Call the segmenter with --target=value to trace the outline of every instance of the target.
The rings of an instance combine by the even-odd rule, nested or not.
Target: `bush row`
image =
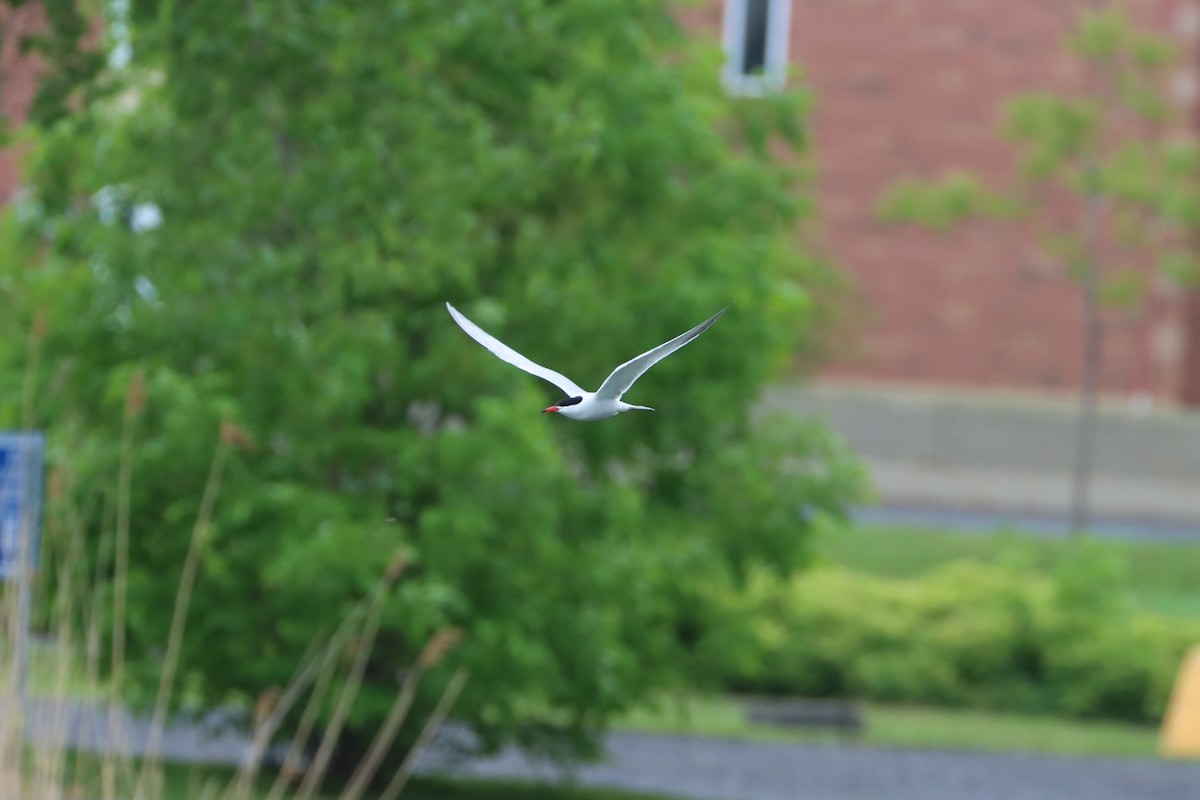
[[[1119,582],[1119,569],[1102,554],[1082,548],[1080,558],[1055,575],[1038,575],[1018,566],[961,562],[944,565],[917,579],[887,579],[824,566],[787,580],[757,574],[737,599],[726,598],[728,612],[750,623],[708,642],[726,688],[737,691],[963,706],[1138,721],[1160,719],[1181,660],[1189,645],[1200,643],[1200,620],[1171,619],[1134,610]]]

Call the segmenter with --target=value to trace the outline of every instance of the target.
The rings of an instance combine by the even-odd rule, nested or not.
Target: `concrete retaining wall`
[[[868,464],[882,500],[887,503],[970,507],[992,510],[1061,513],[1068,512],[1077,416],[1073,402],[934,392],[820,385],[779,387],[768,391],[762,404],[765,410],[785,410],[826,419]],[[1093,507],[1098,516],[1200,522],[1200,415],[1165,411],[1139,412],[1107,405],[1100,410],[1094,465]]]

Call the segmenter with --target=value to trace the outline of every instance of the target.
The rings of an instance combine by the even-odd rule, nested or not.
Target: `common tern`
[[[446,307],[455,322],[472,338],[500,359],[559,387],[567,395],[546,409],[542,413],[558,413],[567,418],[582,421],[600,420],[631,410],[654,411],[649,407],[627,404],[621,399],[639,377],[658,362],[698,337],[726,312],[724,308],[696,327],[618,366],[605,380],[595,392],[588,392],[560,373],[538,364],[517,352],[483,330],[447,302]]]

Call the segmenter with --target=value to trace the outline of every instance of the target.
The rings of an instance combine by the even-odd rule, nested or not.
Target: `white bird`
[[[653,411],[653,408],[624,403],[621,399],[639,377],[658,362],[698,337],[726,312],[724,308],[696,327],[618,366],[605,380],[595,392],[588,392],[560,373],[538,364],[517,352],[483,330],[447,302],[446,306],[453,319],[468,335],[500,359],[559,387],[568,395],[547,408],[542,413],[559,413],[568,418],[581,421],[601,420],[631,410]]]

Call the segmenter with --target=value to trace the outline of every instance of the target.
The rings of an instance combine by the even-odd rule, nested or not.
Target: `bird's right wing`
[[[619,400],[630,388],[636,380],[655,364],[695,339],[710,327],[725,313],[726,309],[722,309],[707,320],[686,332],[618,366],[595,392],[595,398],[605,400]]]
[[[586,392],[569,379],[557,372],[534,362],[506,345],[482,329],[447,302],[446,307],[455,322],[472,338],[500,359],[529,373],[556,385],[571,397],[581,396]]]

